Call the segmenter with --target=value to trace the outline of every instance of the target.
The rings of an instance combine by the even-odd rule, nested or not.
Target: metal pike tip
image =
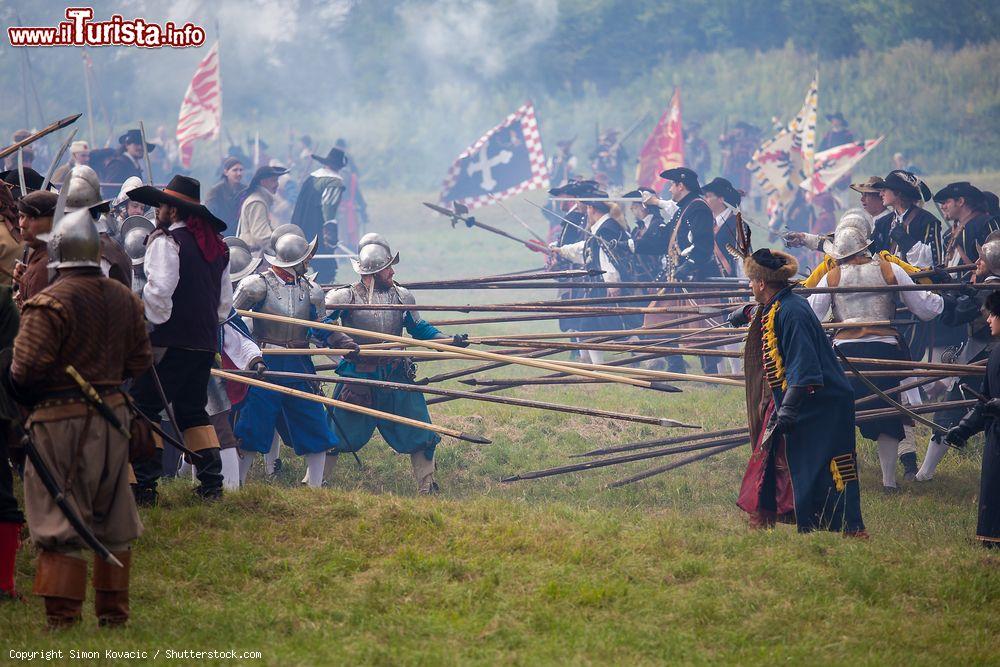
[[[488,439],[483,436],[472,434],[468,434],[463,432],[459,435],[460,439],[471,442],[479,444],[492,444],[492,440]]]
[[[670,427],[682,428],[697,429],[701,429],[704,427],[697,425],[689,424],[669,419],[661,419],[661,426]]]
[[[459,380],[460,383],[469,386],[477,386],[478,382],[475,378],[470,378],[472,379]]]
[[[679,388],[666,382],[651,382],[651,388],[660,391],[671,393],[679,393],[683,391]]]
[[[515,475],[510,477],[503,478],[499,481],[502,483],[509,483],[519,481],[521,480],[520,476]]]

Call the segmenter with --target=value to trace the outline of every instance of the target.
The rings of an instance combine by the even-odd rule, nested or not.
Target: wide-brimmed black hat
[[[702,192],[708,192],[720,197],[728,204],[735,208],[740,206],[743,193],[736,189],[729,180],[721,177],[716,177],[701,188]]]
[[[129,144],[142,144],[142,132],[138,129],[131,129],[119,137],[119,144],[123,146]],[[152,152],[156,147],[156,145],[152,143],[146,142],[146,150]]]
[[[936,203],[942,203],[948,199],[953,199],[964,198],[967,204],[976,209],[981,203],[983,196],[983,192],[968,182],[955,182],[947,185],[936,193],[933,198]]]
[[[840,111],[838,111],[831,114],[826,114],[826,119],[829,121],[839,120],[845,127],[848,126],[848,122]]]
[[[623,194],[622,197],[626,199],[641,199],[644,194],[648,194],[657,195],[656,191],[648,187],[643,186]],[[641,204],[641,201],[631,202],[632,204]]]
[[[311,157],[322,164],[334,170],[339,170],[346,166],[349,161],[345,152],[339,148],[333,147],[325,157],[314,154]]]
[[[174,206],[186,213],[197,216],[210,222],[219,231],[226,229],[226,223],[211,213],[208,208],[201,203],[200,196],[200,182],[196,179],[181,175],[174,175],[164,190],[159,189],[152,186],[142,186],[131,190],[128,194],[129,199],[157,208],[163,204]]]
[[[570,181],[563,185],[549,190],[550,196],[560,196],[583,197],[590,196],[590,193],[598,192],[600,187],[596,181],[592,180],[579,180],[577,181]]]
[[[981,203],[983,211],[990,214],[992,216],[1000,215],[1000,197],[996,194],[990,191],[983,191],[983,195]]]
[[[691,191],[696,193],[700,193],[700,187],[698,181],[698,174],[690,168],[684,167],[676,167],[664,171],[660,173],[660,177],[667,180],[683,184]]]
[[[873,184],[874,188],[880,190],[888,189],[897,192],[914,201],[929,201],[931,198],[931,192],[928,186],[913,173],[903,170],[892,170],[885,178],[882,183]]]
[[[24,167],[25,184],[29,192],[41,189],[45,179],[39,172],[29,167]],[[17,168],[0,172],[0,180],[16,188],[20,188],[20,182]],[[28,193],[21,193],[22,196]]]

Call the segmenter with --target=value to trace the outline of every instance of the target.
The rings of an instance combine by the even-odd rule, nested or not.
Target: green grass
[[[97,632],[89,605],[82,627],[56,634],[44,631],[41,601],[0,605],[0,633],[6,661],[9,649],[88,649],[261,651],[263,664],[775,664],[998,664],[1000,561],[973,542],[981,446],[946,456],[933,483],[906,486],[899,496],[883,497],[873,443],[860,441],[863,512],[873,539],[859,542],[831,534],[798,535],[787,525],[770,532],[751,532],[734,502],[748,452],[747,447],[614,491],[604,485],[650,466],[651,462],[506,485],[497,480],[515,472],[567,463],[567,455],[591,448],[674,434],[677,430],[455,400],[432,408],[435,423],[490,436],[494,444],[481,446],[444,439],[438,450],[440,497],[417,498],[407,458],[394,455],[377,436],[361,453],[364,468],[341,456],[329,490],[301,489],[302,462],[293,457],[275,482],[265,484],[256,468],[248,487],[211,506],[194,501],[187,481],[166,483],[161,507],[142,511],[146,532],[136,545],[132,624],[120,633]],[[400,281],[478,275],[540,266],[536,256],[474,230],[447,230],[445,221],[423,216],[415,196],[397,199],[373,192],[374,208],[398,215],[382,229],[401,252]],[[746,423],[741,390],[685,383],[682,395],[603,385],[535,387],[503,394],[683,419],[714,430]],[[422,302],[501,302],[550,296],[534,290],[502,293],[460,292],[418,293]],[[28,592],[35,569],[28,548],[18,560],[18,586]],[[481,217],[514,232],[516,224],[488,210]],[[525,323],[491,330],[540,330],[552,324]]]

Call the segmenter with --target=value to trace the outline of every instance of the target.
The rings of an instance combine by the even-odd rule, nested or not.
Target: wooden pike
[[[485,324],[500,323],[506,323],[526,321],[561,320],[576,319],[590,317],[590,315],[583,313],[544,313],[546,314],[515,316],[503,316],[480,318],[461,318],[434,320],[429,322],[436,326]],[[705,308],[694,306],[681,306],[677,307],[663,307],[659,312],[663,313],[678,314],[696,313]],[[715,314],[722,314],[726,311],[719,311]]]
[[[419,393],[424,393],[470,399],[487,402],[574,414],[667,427],[699,429],[699,426],[684,423],[677,420],[566,405],[518,398],[481,395],[466,391],[424,387],[412,384],[347,377],[301,373],[267,371],[265,375],[272,377],[345,384],[353,384]],[[240,371],[236,373],[247,377],[252,371]]]
[[[380,338],[387,341],[410,343],[433,350],[456,353],[467,358],[477,358],[551,370],[600,379],[605,379],[642,388],[671,392],[679,391],[677,388],[662,382],[642,380],[615,374],[574,367],[561,363],[557,363],[511,355],[507,356],[485,351],[466,348],[460,348],[427,340],[417,341],[413,339],[384,333],[269,314],[240,310],[239,315],[256,319],[264,319],[323,330],[336,331],[350,335],[371,338]]]
[[[47,126],[22,140],[10,145],[0,151],[0,158],[3,158],[31,144],[49,134],[72,124],[83,114],[78,113],[53,122]]]
[[[454,286],[461,288],[479,284],[502,284],[510,282],[523,282],[541,279],[548,280],[555,280],[559,279],[601,275],[605,271],[594,269],[573,269],[557,271],[543,271],[524,274],[507,274],[491,276],[434,281],[427,281],[397,284],[408,289],[442,289],[446,286]]]
[[[677,312],[675,308],[669,307],[645,306],[641,307],[552,305],[518,304],[449,305],[437,304],[423,304],[418,307],[408,304],[357,304],[341,304],[327,309],[331,311],[369,310],[376,311],[408,311],[417,309],[429,312],[441,311],[446,312],[522,312],[599,314],[604,315],[627,314],[668,313]]]
[[[619,480],[610,483],[605,486],[605,489],[611,489],[621,487],[636,482],[709,458],[740,446],[745,443],[741,441],[736,441],[716,447],[662,466],[658,466],[638,474]]]
[[[718,453],[748,443],[749,432],[744,428],[742,432],[729,436],[716,437],[706,441],[684,446],[659,449],[636,454],[630,454],[580,463],[527,472],[501,479],[504,483],[552,476],[616,465],[688,452],[719,447]],[[879,409],[868,411],[861,411],[856,414],[856,422],[863,422],[884,417],[887,410]],[[914,412],[933,412],[941,409],[938,405],[915,406]],[[976,401],[962,401],[954,403],[972,404]],[[723,449],[722,445],[732,445]],[[893,409],[889,408],[888,413],[892,413]]]
[[[263,381],[252,377],[248,377],[217,369],[212,369],[211,373],[215,376],[225,380],[249,385],[342,409],[434,432],[461,440],[478,444],[490,444],[492,441],[482,436],[464,433],[453,429],[412,419],[362,406]]]

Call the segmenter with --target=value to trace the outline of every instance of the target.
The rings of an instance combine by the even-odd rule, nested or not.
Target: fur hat
[[[798,273],[798,261],[791,255],[780,251],[763,248],[756,251],[744,259],[744,271],[748,278],[754,280],[762,280],[766,282],[787,283]]]

